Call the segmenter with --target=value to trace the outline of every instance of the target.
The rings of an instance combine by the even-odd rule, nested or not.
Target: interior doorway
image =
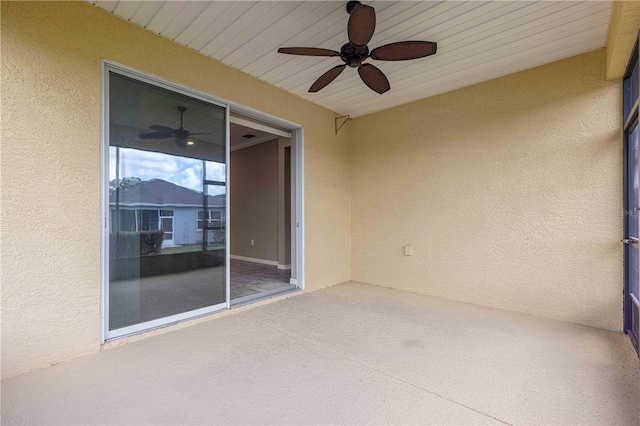
[[[229,158],[230,178],[229,188],[230,208],[229,218],[230,240],[230,297],[232,304],[240,304],[293,289],[291,252],[292,246],[292,174],[291,133],[233,115],[230,120],[230,154]]]

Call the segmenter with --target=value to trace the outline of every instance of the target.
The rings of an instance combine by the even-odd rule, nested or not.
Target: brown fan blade
[[[158,125],[152,125],[148,127],[159,132],[165,132],[173,134],[177,129],[174,129],[166,126]]]
[[[374,66],[370,64],[363,64],[358,68],[358,72],[361,78],[366,85],[371,89],[376,92],[380,94],[384,93],[390,90],[390,85],[388,80],[381,70]]]
[[[420,58],[435,54],[437,49],[437,43],[422,41],[402,41],[381,46],[372,50],[370,54],[370,57],[376,60],[395,61],[408,60]]]
[[[317,79],[310,88],[309,91],[314,93],[319,91],[333,81],[346,67],[346,65],[339,65],[332,68]]]
[[[348,24],[348,38],[351,44],[358,46],[366,46],[371,39],[375,31],[376,21],[375,8],[357,3],[353,8],[350,13]]]
[[[339,56],[339,52],[333,50],[320,48],[306,47],[284,47],[278,49],[278,53],[297,55],[312,56]]]
[[[142,133],[137,136],[142,139],[163,139],[168,138],[173,136],[173,134],[168,132],[158,131],[160,132],[156,132]]]

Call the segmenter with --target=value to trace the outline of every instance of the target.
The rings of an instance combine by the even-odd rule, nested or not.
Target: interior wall
[[[359,118],[352,121],[351,159],[352,171],[352,279],[367,283],[534,314],[565,321],[614,330],[622,329],[622,179],[621,82],[605,82],[604,51],[599,50]],[[413,245],[414,256],[404,256],[404,245]]]
[[[85,2],[1,2],[2,89],[2,152],[0,172],[2,183],[1,228],[2,376],[7,377],[100,349],[100,168],[100,107],[101,59],[106,59],[304,126],[306,292],[350,280],[350,202],[348,129],[334,135],[334,113],[116,17]]]
[[[278,267],[286,269],[291,267],[291,203],[292,199],[291,174],[291,139],[279,137],[278,141],[278,231]]]
[[[230,221],[231,255],[239,256],[268,261],[278,262],[279,246],[279,142],[277,137],[273,140],[230,152]]]

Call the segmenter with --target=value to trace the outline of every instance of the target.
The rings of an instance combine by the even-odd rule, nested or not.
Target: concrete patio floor
[[[638,359],[625,335],[511,312],[354,283],[347,283],[228,315],[2,381],[2,424],[384,424],[640,424],[640,376]]]

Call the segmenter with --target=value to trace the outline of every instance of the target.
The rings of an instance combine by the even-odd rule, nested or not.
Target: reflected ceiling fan
[[[387,92],[390,88],[389,82],[383,72],[373,65],[362,62],[368,58],[387,61],[398,61],[422,58],[436,53],[438,43],[423,41],[402,41],[381,46],[369,51],[367,44],[371,39],[375,30],[376,21],[375,8],[363,5],[358,1],[348,1],[346,8],[350,15],[348,23],[348,42],[341,47],[340,52],[328,49],[307,47],[285,47],[278,49],[278,53],[308,56],[338,56],[346,63],[332,68],[317,79],[310,88],[308,92],[317,92],[325,87],[341,74],[347,65],[353,68],[358,68],[358,73],[365,84],[374,91],[380,94]]]
[[[183,128],[183,118],[184,112],[188,109],[184,106],[178,106],[177,108],[180,113],[180,128],[176,129],[161,125],[150,125],[149,128],[156,131],[152,132],[139,134],[138,137],[142,139],[164,139],[174,137],[176,145],[181,148],[185,148],[189,145],[194,145],[193,141],[188,139],[192,136],[197,135],[211,134],[209,133],[192,133]]]

